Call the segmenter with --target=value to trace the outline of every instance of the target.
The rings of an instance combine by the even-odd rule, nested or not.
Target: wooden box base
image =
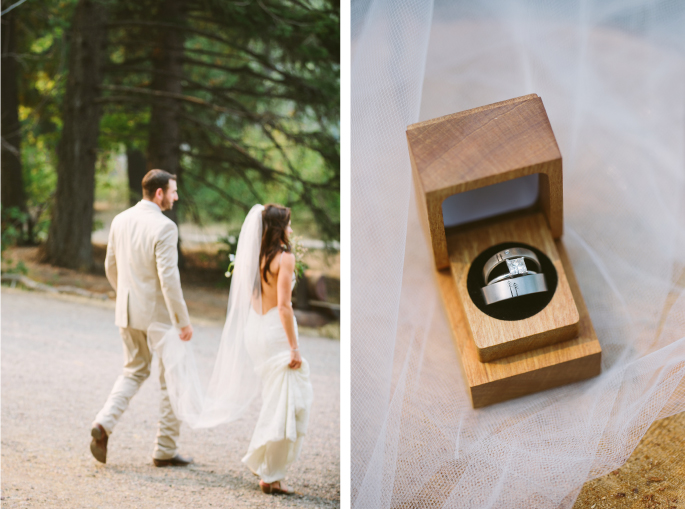
[[[559,239],[555,245],[579,313],[578,336],[574,339],[489,362],[481,362],[469,329],[454,279],[449,269],[436,272],[440,290],[451,327],[473,407],[478,408],[593,377],[600,373],[601,349],[564,246]]]
[[[469,332],[481,361],[489,362],[572,339],[578,335],[579,314],[562,264],[544,215],[540,212],[527,211],[481,221],[449,232],[446,238],[452,273],[469,328]],[[512,321],[496,319],[487,315],[476,307],[467,290],[467,278],[471,263],[478,254],[490,247],[507,241],[521,242],[539,249],[549,257],[557,273],[558,283],[552,299],[540,312],[528,318]]]

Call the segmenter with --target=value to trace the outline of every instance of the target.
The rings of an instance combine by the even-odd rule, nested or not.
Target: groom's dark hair
[[[161,169],[152,169],[144,177],[142,181],[143,196],[146,198],[152,198],[156,195],[156,190],[161,188],[165,192],[167,191],[169,180],[176,180],[177,176]]]

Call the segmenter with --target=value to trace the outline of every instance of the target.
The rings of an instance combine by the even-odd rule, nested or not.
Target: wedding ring
[[[535,264],[538,271],[541,271],[541,265],[535,253],[529,249],[518,247],[512,247],[499,252],[492,256],[484,265],[483,270],[484,282],[488,285],[488,279],[493,270],[503,262],[516,258],[529,260]],[[524,274],[527,270],[525,262],[522,262],[522,266],[517,266],[517,274]],[[511,273],[512,271],[511,264],[507,263]]]
[[[497,302],[526,295],[543,292],[548,290],[545,279],[544,274],[537,274],[527,275],[501,281],[485,286],[481,291],[487,305]]]
[[[499,276],[491,281],[489,282],[487,286],[497,283],[504,280],[509,279],[516,277],[516,274],[512,274],[511,272],[506,274]],[[532,271],[528,271],[523,275],[534,275],[539,273]]]

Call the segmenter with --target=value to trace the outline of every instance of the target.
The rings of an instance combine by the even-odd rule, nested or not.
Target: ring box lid
[[[437,269],[447,268],[449,264],[442,205],[446,198],[459,193],[533,174],[539,174],[539,205],[545,216],[553,238],[561,237],[563,229],[563,188],[561,155],[542,101],[535,93],[525,96],[445,116],[408,126],[407,134],[410,156],[419,200],[423,206]]]

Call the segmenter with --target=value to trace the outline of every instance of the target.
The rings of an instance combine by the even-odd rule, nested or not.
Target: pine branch
[[[252,168],[263,174],[265,178],[271,177],[272,178],[282,174],[265,166],[248,153],[238,142],[224,133],[220,128],[203,122],[195,118],[182,113],[180,116],[185,119],[195,124],[213,132],[225,140],[248,161],[252,164]]]
[[[250,206],[235,198],[231,196],[225,191],[220,187],[214,184],[203,177],[194,173],[190,171],[186,168],[184,168],[183,175],[186,176],[190,176],[194,180],[203,184],[209,188],[213,190],[225,199],[231,203],[237,205],[241,208],[247,213],[251,208]]]
[[[251,97],[272,99],[289,100],[296,101],[299,97],[299,96],[283,94],[273,93],[268,90],[262,91],[258,91],[245,89],[234,87],[211,87],[211,88],[199,85],[194,86],[188,86],[183,88],[186,90],[205,90],[215,92],[229,93],[233,92],[238,95]]]
[[[186,57],[182,59],[182,63],[203,67],[211,68],[224,71],[229,73],[250,75],[258,79],[272,82],[278,84],[284,84],[285,80],[278,80],[274,78],[257,72],[250,68],[247,64],[236,67],[225,66],[223,65],[205,62],[204,61]]]
[[[339,227],[339,222],[332,221],[324,209],[317,206],[308,186],[306,181],[302,181],[304,189],[299,194],[298,199],[289,201],[286,205],[291,206],[298,203],[302,203],[313,212],[317,222],[322,225],[325,232],[332,237],[335,236]],[[224,162],[231,164],[232,168],[238,168],[234,161],[215,156],[196,155],[188,154],[192,157],[196,157],[200,159]],[[222,189],[205,179],[194,174],[193,177],[220,193],[222,196],[230,201],[234,199],[226,193],[218,190]],[[241,178],[259,202],[263,201],[256,190],[253,186],[251,180],[248,176],[241,172]]]
[[[269,124],[277,120],[283,118],[272,113],[261,115],[257,115],[243,107],[240,101],[225,94],[231,89],[229,88],[209,87],[193,80],[187,78],[187,76],[157,69],[133,66],[129,66],[125,63],[121,64],[111,65],[105,68],[110,71],[155,74],[166,76],[173,78],[180,78],[184,80],[186,84],[193,86],[191,88],[184,85],[184,89],[189,90],[201,90],[209,92],[216,99],[224,99],[229,103],[239,108],[243,114],[242,116],[250,119],[257,123],[265,123]],[[263,97],[258,93],[248,94],[246,90],[244,95],[249,95],[257,97]],[[296,100],[293,98],[283,97],[285,99]],[[242,94],[242,90],[238,89]]]
[[[264,122],[262,118],[256,117],[249,111],[238,111],[211,104],[194,97],[134,87],[123,87],[111,85],[102,87],[109,90],[116,90],[141,93],[155,97],[192,98],[190,102],[210,106],[214,111],[229,112],[255,121],[261,126],[263,131],[281,153],[298,181],[305,182],[297,173],[296,169],[291,164],[283,148],[276,140],[267,127],[276,128],[271,122]],[[194,118],[187,115],[181,116],[194,123],[202,126],[221,136],[245,157],[249,159],[258,171],[272,171],[263,166],[246,151],[242,147],[237,141],[229,137],[215,126],[205,124]],[[95,100],[102,103],[141,103],[145,104],[145,100],[139,100],[134,97],[122,96],[105,96]],[[289,139],[296,140],[298,144],[302,145],[321,153],[320,150],[308,146],[301,135],[295,135],[284,129],[278,128]],[[332,189],[328,183],[320,184],[321,188]]]
[[[212,33],[198,29],[185,25],[155,21],[127,20],[108,22],[107,24],[107,28],[112,28],[126,26],[140,26],[161,28],[179,30],[204,37],[227,45],[233,47],[233,43],[229,40]]]
[[[243,52],[252,57],[264,67],[294,82],[298,85],[314,90],[316,90],[304,82],[298,77],[276,67],[266,56],[253,51],[243,46],[238,46],[235,42],[212,33],[183,25],[152,21],[125,20],[108,23],[106,27],[127,26],[146,26],[180,30],[207,38],[227,45]]]
[[[297,22],[293,20],[289,20],[285,18],[282,18],[278,16],[265,6],[261,0],[257,0],[257,4],[276,22],[281,24],[294,25],[302,27],[309,26],[313,25],[313,23],[307,23]]]
[[[157,97],[162,97],[171,98],[182,101],[206,107],[218,112],[231,114],[239,116],[245,116],[243,112],[216,105],[195,97],[186,95],[137,87],[132,87],[113,85],[103,85],[99,87],[104,90],[126,92],[152,96]]]
[[[127,96],[120,96],[102,96],[96,99],[95,98],[95,102],[105,104],[128,103],[133,103],[145,105],[149,105],[149,101],[137,97]]]
[[[211,155],[195,155],[196,158],[221,162],[230,164],[232,169],[237,170],[241,177],[241,178],[258,202],[262,202],[261,196],[254,187],[251,180],[247,175],[244,168],[238,162],[217,156]],[[206,131],[202,130],[199,131],[207,144],[213,152],[216,152],[217,150]]]
[[[215,51],[189,47],[185,47],[183,50],[183,53],[194,53],[198,54],[212,57],[225,58],[237,58],[239,55],[228,54],[224,52]],[[251,61],[247,59],[243,59],[243,63],[248,63]]]
[[[335,229],[334,222],[330,221],[325,211],[316,205],[312,197],[309,182],[301,178],[299,173],[292,164],[285,151],[268,129],[263,128],[263,131],[277,148],[278,149],[290,170],[298,179],[301,183],[303,187],[302,191],[300,194],[300,200],[307,205],[314,213],[315,219],[330,230],[330,233],[333,233]]]
[[[213,151],[213,155],[197,154],[185,153],[188,155],[195,158],[231,164],[231,168],[237,168],[256,169],[254,165],[256,163],[267,169],[271,174],[262,176],[267,180],[279,180],[285,185],[290,185],[293,183],[298,183],[308,186],[309,188],[335,192],[339,190],[339,181],[337,177],[333,177],[322,183],[312,182],[301,177],[297,172],[289,173],[282,172],[266,167],[251,156],[248,164],[242,164],[237,160],[216,154],[221,150],[211,143],[209,139],[205,138],[206,143]]]
[[[207,23],[230,30],[235,29],[235,25],[228,24],[218,17],[211,18],[199,15],[187,15],[188,19],[202,23]],[[260,7],[276,22],[305,27],[314,25],[316,23],[310,22],[300,22],[289,19],[284,19],[276,17],[269,11],[264,8],[263,4],[259,2]],[[311,8],[307,10],[311,12]]]

